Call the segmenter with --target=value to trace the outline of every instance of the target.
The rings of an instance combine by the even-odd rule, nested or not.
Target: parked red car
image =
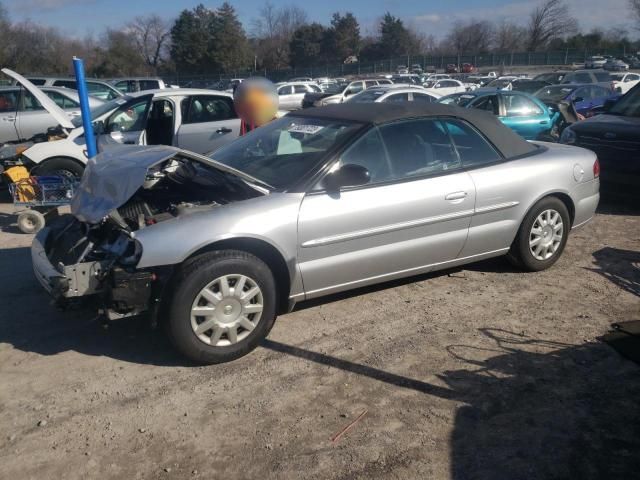
[[[461,73],[475,73],[477,72],[477,68],[472,64],[468,63],[464,63],[462,64]]]

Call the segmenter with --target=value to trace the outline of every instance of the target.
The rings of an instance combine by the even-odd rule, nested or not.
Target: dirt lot
[[[640,212],[605,206],[593,222],[572,236],[563,257],[551,271],[523,275],[501,259],[330,298],[328,303],[302,306],[295,312],[280,318],[264,347],[229,365],[193,368],[173,353],[162,336],[140,321],[126,321],[104,330],[89,312],[56,312],[30,273],[29,236],[16,233],[9,204],[0,209],[0,368],[0,477],[14,479],[133,478],[414,479],[628,479],[640,472],[640,369],[597,340],[613,321],[640,319]],[[330,438],[366,410],[367,414],[335,444]]]

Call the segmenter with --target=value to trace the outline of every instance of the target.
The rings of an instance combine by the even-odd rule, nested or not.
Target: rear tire
[[[267,336],[275,321],[277,297],[274,277],[267,265],[255,256],[241,251],[226,250],[207,253],[193,258],[182,265],[173,283],[173,292],[166,321],[167,334],[174,345],[185,356],[198,364],[214,364],[232,361],[249,353]]]
[[[571,227],[570,218],[566,205],[559,198],[550,196],[542,199],[532,207],[525,217],[507,256],[511,263],[518,267],[528,271],[540,271],[550,268],[560,257],[565,247]]]
[[[45,175],[60,176],[67,179],[75,181],[79,181],[84,173],[84,166],[73,160],[68,158],[58,157],[49,159],[35,168],[35,174],[43,176]]]

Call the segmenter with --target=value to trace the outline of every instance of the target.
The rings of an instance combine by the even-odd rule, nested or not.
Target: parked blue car
[[[526,139],[531,140],[545,138],[554,126],[559,116],[558,112],[549,108],[545,103],[533,96],[522,92],[497,90],[493,89],[479,89],[475,91],[450,95],[440,98],[437,102],[445,104],[453,104],[466,108],[475,108],[487,110],[498,116],[501,122]]]
[[[594,84],[564,84],[556,85],[546,86],[537,91],[534,95],[539,99],[546,104],[556,104],[562,101],[572,102],[577,112],[586,117],[591,116],[590,112],[603,106],[607,100],[613,100],[619,98],[620,94],[602,85]]]

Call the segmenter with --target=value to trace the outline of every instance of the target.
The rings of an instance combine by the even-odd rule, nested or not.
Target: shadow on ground
[[[634,295],[640,297],[640,252],[609,247],[605,247],[593,253],[595,268],[588,269],[601,275],[619,287]]]

